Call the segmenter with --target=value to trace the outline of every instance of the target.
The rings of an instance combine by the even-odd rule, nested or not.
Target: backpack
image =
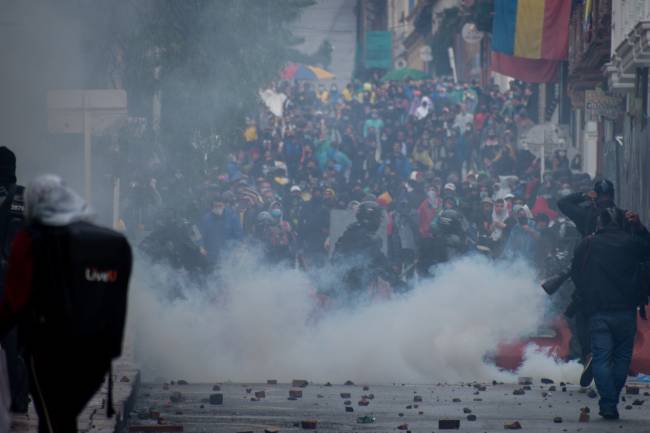
[[[32,237],[34,261],[34,275],[30,330],[35,344],[46,344],[50,341],[66,342],[72,348],[83,348],[83,352],[96,359],[110,360],[121,355],[127,307],[128,287],[132,266],[131,248],[123,235],[115,231],[85,222],[77,222],[60,227],[31,226],[29,230]]]

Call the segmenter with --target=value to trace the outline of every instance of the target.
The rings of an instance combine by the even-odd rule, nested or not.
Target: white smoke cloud
[[[210,277],[207,290],[191,283],[187,277],[160,266],[150,266],[139,260],[133,283],[130,321],[136,332],[138,357],[145,377],[182,378],[198,381],[263,381],[270,378],[284,380],[303,378],[314,381],[386,383],[399,382],[451,382],[481,380],[512,380],[514,376],[484,362],[485,354],[495,350],[499,342],[511,340],[534,332],[543,317],[545,297],[530,269],[522,263],[496,263],[480,257],[465,258],[442,267],[435,279],[424,281],[408,294],[358,307],[320,313],[309,278],[299,271],[262,266],[253,254],[240,252],[224,265],[222,278]],[[522,368],[521,374],[559,378],[554,361],[528,350],[527,355],[533,362]],[[185,293],[185,299],[166,300],[171,286]]]

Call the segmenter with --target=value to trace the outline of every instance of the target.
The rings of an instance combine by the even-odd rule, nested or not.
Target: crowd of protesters
[[[226,167],[206,181],[204,214],[194,219],[198,230],[197,241],[204,257],[214,264],[241,241],[257,242],[269,260],[309,268],[321,267],[327,260],[335,240],[330,239],[330,216],[333,209],[355,209],[363,201],[373,201],[385,208],[388,259],[398,272],[410,269],[426,276],[431,266],[468,251],[480,251],[490,256],[522,257],[542,271],[546,260],[566,236],[568,224],[557,210],[556,200],[574,191],[589,191],[593,181],[580,171],[580,155],[569,160],[565,149],[556,150],[545,162],[548,171],[540,176],[541,161],[519,139],[535,124],[530,118],[536,107],[532,85],[513,81],[505,92],[495,85],[482,88],[472,83],[458,84],[449,79],[383,81],[352,82],[342,89],[308,82],[280,82],[273,91],[286,96],[280,117],[265,108],[245,125],[241,149],[229,155]],[[155,178],[149,188],[157,204],[165,199],[157,192]]]

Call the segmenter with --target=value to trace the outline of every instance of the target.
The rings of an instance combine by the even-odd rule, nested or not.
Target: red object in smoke
[[[514,342],[500,344],[494,357],[495,364],[500,368],[513,371],[517,370],[522,365],[526,347],[531,344],[536,345],[543,349],[548,350],[550,354],[559,359],[567,360],[569,356],[569,346],[572,335],[567,323],[563,317],[558,317],[551,325],[543,328],[536,336]],[[637,333],[634,347],[632,363],[630,369],[632,373],[650,374],[650,320],[643,320],[639,318],[637,322]]]
[[[502,343],[498,346],[496,354],[494,358],[495,364],[500,368],[513,371],[518,369],[523,364],[524,354],[527,346],[531,345],[535,345],[539,347],[543,350],[549,350],[549,354],[559,359],[567,360],[569,356],[569,345],[571,338],[571,332],[564,318],[559,317],[549,325],[541,328],[536,336],[512,342]]]

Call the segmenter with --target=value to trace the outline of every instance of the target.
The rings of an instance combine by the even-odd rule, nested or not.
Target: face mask
[[[212,212],[215,214],[215,215],[220,216],[224,213],[225,208],[221,207],[216,207],[218,208],[213,208]]]
[[[431,203],[435,203],[436,202],[438,197],[436,192],[432,190],[431,190],[427,192],[428,199],[429,199]]]

